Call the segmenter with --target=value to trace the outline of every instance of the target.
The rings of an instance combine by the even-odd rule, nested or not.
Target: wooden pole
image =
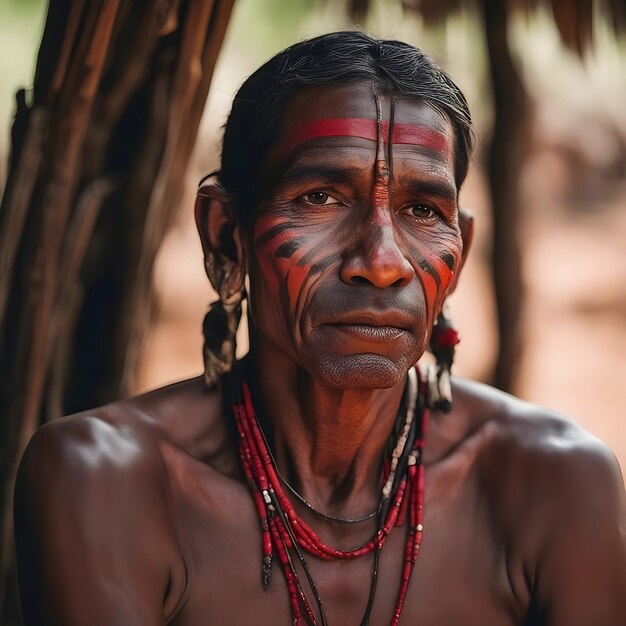
[[[521,351],[520,333],[521,307],[524,300],[518,236],[520,207],[519,178],[527,150],[531,114],[530,101],[519,73],[513,61],[508,43],[508,3],[497,0],[482,0],[482,9],[487,47],[494,108],[494,122],[488,152],[487,172],[492,206],[493,227],[492,240],[492,268],[498,323],[499,350],[493,377],[494,386],[509,391],[513,382]]]
[[[151,310],[151,273],[157,250],[174,216],[212,76],[235,0],[142,0],[128,4],[114,0],[51,0],[36,68],[33,101],[27,104],[22,91],[13,132],[12,159],[0,210],[0,483],[0,624],[19,624],[12,541],[12,493],[18,460],[35,427],[62,414],[106,402],[127,391],[134,378],[137,357]]]

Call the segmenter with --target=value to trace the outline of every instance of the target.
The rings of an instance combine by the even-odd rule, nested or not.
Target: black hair
[[[292,45],[269,60],[245,81],[236,95],[225,127],[219,181],[232,196],[240,222],[246,227],[251,224],[260,184],[261,163],[279,137],[286,106],[291,96],[304,88],[321,85],[339,85],[368,81],[388,94],[412,98],[426,103],[450,119],[455,139],[455,180],[458,191],[466,176],[473,142],[471,116],[466,99],[454,82],[426,55],[411,45],[393,40],[378,40],[358,31],[344,31],[327,34]]]

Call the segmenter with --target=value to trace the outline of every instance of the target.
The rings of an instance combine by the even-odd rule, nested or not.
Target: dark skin
[[[217,289],[225,297],[239,289],[247,272],[250,277],[251,352],[247,364],[259,413],[273,424],[275,453],[280,470],[308,501],[324,512],[351,517],[376,509],[381,457],[396,415],[408,368],[425,351],[431,326],[446,296],[453,289],[467,250],[471,229],[460,223],[454,179],[454,140],[449,121],[424,104],[377,95],[368,83],[339,88],[311,88],[293,98],[286,112],[286,132],[265,162],[265,186],[251,233],[238,228],[228,197],[217,187],[204,188],[195,211],[206,255],[220,265]],[[108,625],[290,624],[289,597],[277,563],[268,592],[261,587],[261,539],[258,520],[224,416],[222,394],[196,378],[50,424],[38,431],[25,453],[16,485],[16,529],[21,589],[28,625]],[[605,446],[567,420],[479,384],[455,379],[453,413],[433,414],[424,447],[425,481],[424,537],[400,623],[427,626],[545,624],[552,626],[617,626],[626,623],[625,498],[619,467]],[[366,604],[371,576],[371,555],[346,563],[307,558],[330,624],[359,624]],[[405,533],[395,528],[382,549],[378,590],[370,624],[389,624],[400,583]],[[296,128],[314,119],[394,120],[377,126],[376,138],[362,138],[348,129],[343,136],[319,136],[296,142]],[[294,506],[327,544],[345,548],[361,544],[374,533],[374,521],[346,527],[318,520],[295,502]],[[394,143],[393,124],[432,131],[446,138],[435,148],[417,134],[412,143]]]

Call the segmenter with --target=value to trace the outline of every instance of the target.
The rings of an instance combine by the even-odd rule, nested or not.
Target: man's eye
[[[412,216],[421,219],[429,219],[437,216],[437,212],[434,208],[427,205],[421,204],[417,204],[409,207],[408,208]]]
[[[324,192],[319,191],[315,191],[306,194],[302,196],[308,203],[316,205],[324,205],[329,204],[338,203],[338,200],[328,194]]]

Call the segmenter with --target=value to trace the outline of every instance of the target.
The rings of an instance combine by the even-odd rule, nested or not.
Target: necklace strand
[[[352,559],[373,552],[374,560],[368,601],[361,624],[366,626],[369,622],[376,591],[380,551],[393,526],[403,526],[408,517],[407,537],[401,583],[391,625],[397,626],[406,596],[409,581],[421,543],[423,511],[423,473],[422,458],[423,437],[428,411],[425,400],[425,385],[419,382],[422,393],[418,394],[418,378],[412,369],[409,376],[405,419],[389,461],[384,464],[383,485],[379,507],[365,519],[351,520],[342,523],[356,523],[378,515],[377,529],[372,539],[352,549],[336,549],[324,544],[307,523],[300,519],[282,488],[283,483],[301,501],[318,516],[333,521],[350,520],[321,514],[302,498],[280,475],[253,408],[249,388],[242,383],[243,402],[232,405],[239,438],[239,451],[242,464],[260,520],[263,546],[262,581],[265,590],[270,585],[273,553],[278,557],[285,576],[292,609],[292,623],[296,626],[303,620],[313,626],[317,626],[317,621],[303,588],[289,552],[293,550],[301,565],[318,609],[322,626],[328,626],[322,602],[304,557],[303,550],[323,559]]]
[[[278,477],[283,484],[297,500],[301,502],[308,510],[321,519],[344,524],[355,524],[365,522],[372,518],[380,512],[381,502],[373,512],[357,518],[348,518],[325,513],[318,510],[305,499],[286,479],[279,470],[263,429],[259,426],[259,430],[270,460]]]
[[[321,512],[314,507],[300,494],[287,481],[277,469],[277,475],[283,484],[295,498],[317,517],[325,520],[343,524],[355,524],[362,523],[371,519],[376,516],[380,509],[380,505],[373,511],[361,517],[355,518],[351,518],[343,517]]]

